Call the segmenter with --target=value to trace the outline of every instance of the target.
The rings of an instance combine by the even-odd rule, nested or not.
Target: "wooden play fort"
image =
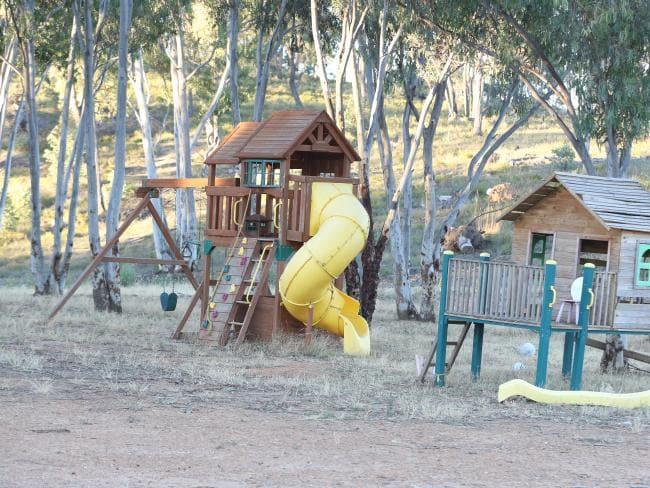
[[[343,338],[344,348],[348,354],[367,355],[370,349],[368,325],[359,314],[359,304],[341,291],[341,276],[346,266],[363,248],[368,232],[369,218],[356,197],[358,179],[350,176],[350,165],[361,158],[325,112],[316,110],[288,110],[273,113],[269,119],[261,122],[242,122],[205,158],[209,177],[200,184],[195,180],[144,180],[138,194],[142,199],[115,236],[93,261],[50,316],[55,315],[94,267],[109,260],[125,260],[111,255],[112,246],[142,210],[148,209],[177,257],[173,264],[178,264],[196,289],[186,312],[172,336],[178,338],[198,303],[199,307],[199,337],[205,341],[225,345],[231,338],[240,343],[248,338],[270,340],[276,333],[306,329],[307,340],[314,325]],[[207,200],[204,232],[202,281],[196,281],[151,201],[164,188],[190,188],[204,192]],[[234,173],[235,177],[219,178],[217,174]],[[142,259],[141,262],[151,264],[160,260]],[[128,258],[130,262],[137,262],[137,258]],[[224,259],[215,259],[218,252]]]

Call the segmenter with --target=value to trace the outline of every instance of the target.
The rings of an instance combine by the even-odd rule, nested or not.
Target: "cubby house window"
[[[535,233],[531,233],[530,265],[543,266],[546,260],[552,257],[554,234]]]
[[[636,269],[637,267],[636,278],[637,276],[636,282],[637,286],[646,287],[650,287],[650,244],[640,244],[639,246]]]
[[[275,160],[244,160],[245,185],[249,187],[264,188],[281,186],[281,161]]]
[[[609,242],[604,240],[585,239],[581,239],[579,243],[579,247],[578,272],[577,276],[581,276],[583,264],[590,263],[595,265],[597,271],[607,271]]]

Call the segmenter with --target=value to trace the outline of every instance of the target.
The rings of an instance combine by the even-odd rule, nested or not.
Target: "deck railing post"
[[[551,335],[551,327],[553,307],[556,300],[555,279],[557,263],[552,260],[547,260],[545,264],[545,271],[543,293],[542,307],[539,336],[538,358],[537,363],[535,385],[543,388],[546,383],[549,350]]]
[[[444,251],[441,266],[441,286],[439,308],[438,316],[436,361],[435,370],[435,385],[440,387],[445,385],[446,361],[447,331],[448,322],[446,314],[447,288],[449,266],[450,260],[454,254],[453,251]]]
[[[594,294],[592,290],[595,270],[595,266],[591,263],[586,263],[583,267],[583,283],[579,311],[578,324],[580,328],[575,346],[574,359],[570,385],[571,390],[580,390],[581,388],[585,348],[588,332],[590,310],[593,305],[594,299]]]
[[[480,375],[482,356],[484,329],[484,324],[475,322],[474,321],[473,342],[471,364],[471,376],[473,381],[477,381]],[[480,254],[480,280],[478,312],[480,315],[484,315],[486,306],[488,283],[488,277],[490,254],[486,252]]]

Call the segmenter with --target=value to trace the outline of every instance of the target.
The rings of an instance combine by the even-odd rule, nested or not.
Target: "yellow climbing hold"
[[[230,293],[232,293],[236,291],[236,287],[235,284],[231,284],[229,290]]]
[[[558,391],[541,388],[532,385],[521,379],[515,379],[499,385],[498,401],[502,402],[514,396],[522,396],[538,403],[583,405],[602,406],[620,408],[629,408],[650,407],[650,390],[633,393],[612,393],[589,391]]]
[[[248,241],[247,242],[247,237],[243,237],[242,240],[242,244],[246,244]]]
[[[238,256],[242,256],[244,253],[244,247],[240,247],[238,251]]]
[[[209,305],[209,309],[212,310],[216,307],[216,303],[214,302],[210,302]]]

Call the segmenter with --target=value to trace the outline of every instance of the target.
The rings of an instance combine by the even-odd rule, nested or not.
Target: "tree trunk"
[[[297,54],[290,46],[287,50],[287,54],[289,66],[289,80],[290,90],[296,107],[302,110],[303,106],[302,101],[300,97],[298,86],[298,81],[296,61]]]
[[[480,59],[477,59],[475,66],[472,84],[472,107],[473,129],[473,135],[482,135],[482,122],[483,116],[482,112],[483,84],[483,76],[482,67],[480,63]]]
[[[137,118],[141,127],[143,148],[147,173],[147,177],[151,179],[157,178],[157,172],[152,134],[150,114],[148,107],[148,86],[142,58],[141,50],[137,55],[133,55],[132,60],[132,77],[131,79],[133,90],[135,94],[138,117]],[[156,256],[159,259],[171,259],[172,255],[165,240],[158,226],[152,221],[153,231],[153,237]],[[165,223],[165,214],[160,198],[156,198],[151,201]]]
[[[177,178],[192,178],[192,166],[190,142],[190,129],[187,88],[186,65],[184,45],[184,32],[180,29],[173,37],[168,55],[171,61],[172,83],[175,87],[173,92],[174,117],[177,134]],[[198,249],[196,243],[196,215],[193,189],[177,190],[177,203],[180,208],[177,212],[177,236],[180,248],[186,257],[190,268],[193,268],[198,258]]]
[[[421,243],[421,256],[420,263],[421,285],[420,316],[421,320],[431,321],[435,320],[435,292],[439,262],[439,245],[434,240],[436,221],[437,204],[435,174],[433,167],[433,143],[443,103],[444,95],[443,87],[439,85],[436,90],[435,99],[431,113],[429,122],[423,130],[423,162],[424,194],[424,225]]]
[[[408,265],[404,253],[404,237],[402,232],[401,217],[398,211],[391,225],[390,232],[391,237],[389,241],[390,251],[393,258],[394,286],[396,297],[396,312],[399,320],[410,319],[417,316],[417,311],[414,305],[412,291],[408,275]],[[386,191],[386,205],[388,209],[390,205],[389,198],[396,190],[390,137],[382,106],[381,108],[380,132],[377,137],[377,141]]]
[[[110,240],[116,232],[119,224],[122,193],[124,186],[126,167],[126,119],[128,52],[128,36],[130,28],[132,5],[131,0],[120,0],[119,5],[120,14],[119,19],[118,66],[117,92],[116,101],[117,108],[115,124],[114,172],[106,220],[106,242]],[[119,270],[119,263],[106,263],[106,285],[109,299],[108,310],[114,312],[121,313],[122,309]],[[113,256],[119,256],[119,246],[116,242],[109,254]]]
[[[69,124],[70,103],[73,83],[74,83],[74,67],[78,29],[76,19],[73,19],[73,23],[70,38],[67,61],[66,78],[64,89],[60,123],[60,132],[57,162],[55,206],[55,214],[53,230],[53,245],[51,263],[49,275],[49,290],[56,290],[57,293],[62,294],[64,289],[64,284],[61,280],[62,270],[62,235],[65,223],[63,218],[67,192],[67,185],[68,179],[65,170]]]
[[[448,105],[449,113],[449,118],[455,119],[458,115],[458,108],[457,104],[456,95],[453,82],[450,76],[447,81],[447,85],[446,96]]]
[[[218,107],[225,89],[225,86],[228,80],[229,72],[230,74],[229,60],[227,59],[225,67],[212,100],[208,108],[202,117],[196,129],[190,145],[191,151],[197,143],[206,124]]]
[[[228,59],[230,71],[230,86],[231,112],[233,125],[237,124],[241,121],[241,117],[239,97],[239,75],[238,54],[239,14],[239,0],[229,0],[229,6],[228,29],[228,40],[227,45]]]
[[[329,116],[335,121],[335,114],[328,82],[324,59],[322,51],[319,33],[318,18],[318,11],[317,0],[310,0],[310,2],[312,37],[316,58],[316,71],[320,82],[325,108]]]
[[[463,85],[464,107],[464,114],[465,118],[471,118],[471,87],[472,85],[470,67],[466,62],[463,66]]]
[[[34,281],[35,294],[39,295],[49,293],[43,250],[41,240],[41,229],[40,172],[41,166],[39,140],[38,115],[35,91],[35,83],[36,65],[34,45],[31,38],[32,32],[30,31],[29,36],[22,41],[23,61],[23,80],[25,91],[27,110],[28,143],[29,153],[29,165],[31,192],[30,196],[31,208],[31,232],[30,241],[31,245],[30,260],[30,266]],[[24,1],[25,17],[30,24],[33,20],[34,10],[33,0]]]
[[[87,202],[89,247],[93,259],[101,250],[99,223],[99,189],[97,165],[97,145],[95,123],[95,113],[94,76],[95,66],[94,53],[95,47],[93,21],[90,0],[76,0],[83,3],[83,27],[84,35],[83,46],[84,68],[84,94],[85,114],[83,118],[85,125],[86,150],[85,154],[88,180],[87,186],[88,194]],[[107,311],[109,300],[105,284],[105,267],[101,265],[94,268],[92,277],[93,299],[95,309],[101,311]]]
[[[2,193],[0,195],[0,230],[2,229],[3,223],[3,217],[7,199],[12,166],[13,152],[17,135],[24,115],[25,96],[23,95],[16,113],[11,134],[9,139],[6,153],[5,170],[3,181]]]
[[[283,24],[286,11],[287,0],[282,0],[279,10],[277,21],[270,37],[267,43],[264,56],[262,58],[263,32],[262,28],[259,30],[258,35],[257,56],[258,64],[257,68],[255,96],[253,112],[253,121],[262,121],[271,64],[273,58],[277,52],[280,42],[280,31]]]
[[[9,99],[9,89],[13,72],[11,65],[15,62],[17,42],[15,38],[11,40],[4,53],[5,62],[3,62],[0,71],[0,150],[2,147],[2,136],[4,129]],[[16,113],[15,117],[14,128],[10,136],[5,162],[5,168],[2,189],[0,193],[0,229],[2,231],[4,210],[6,205],[10,178],[13,146],[17,129],[16,125],[22,117],[24,98],[21,98],[20,106]]]

